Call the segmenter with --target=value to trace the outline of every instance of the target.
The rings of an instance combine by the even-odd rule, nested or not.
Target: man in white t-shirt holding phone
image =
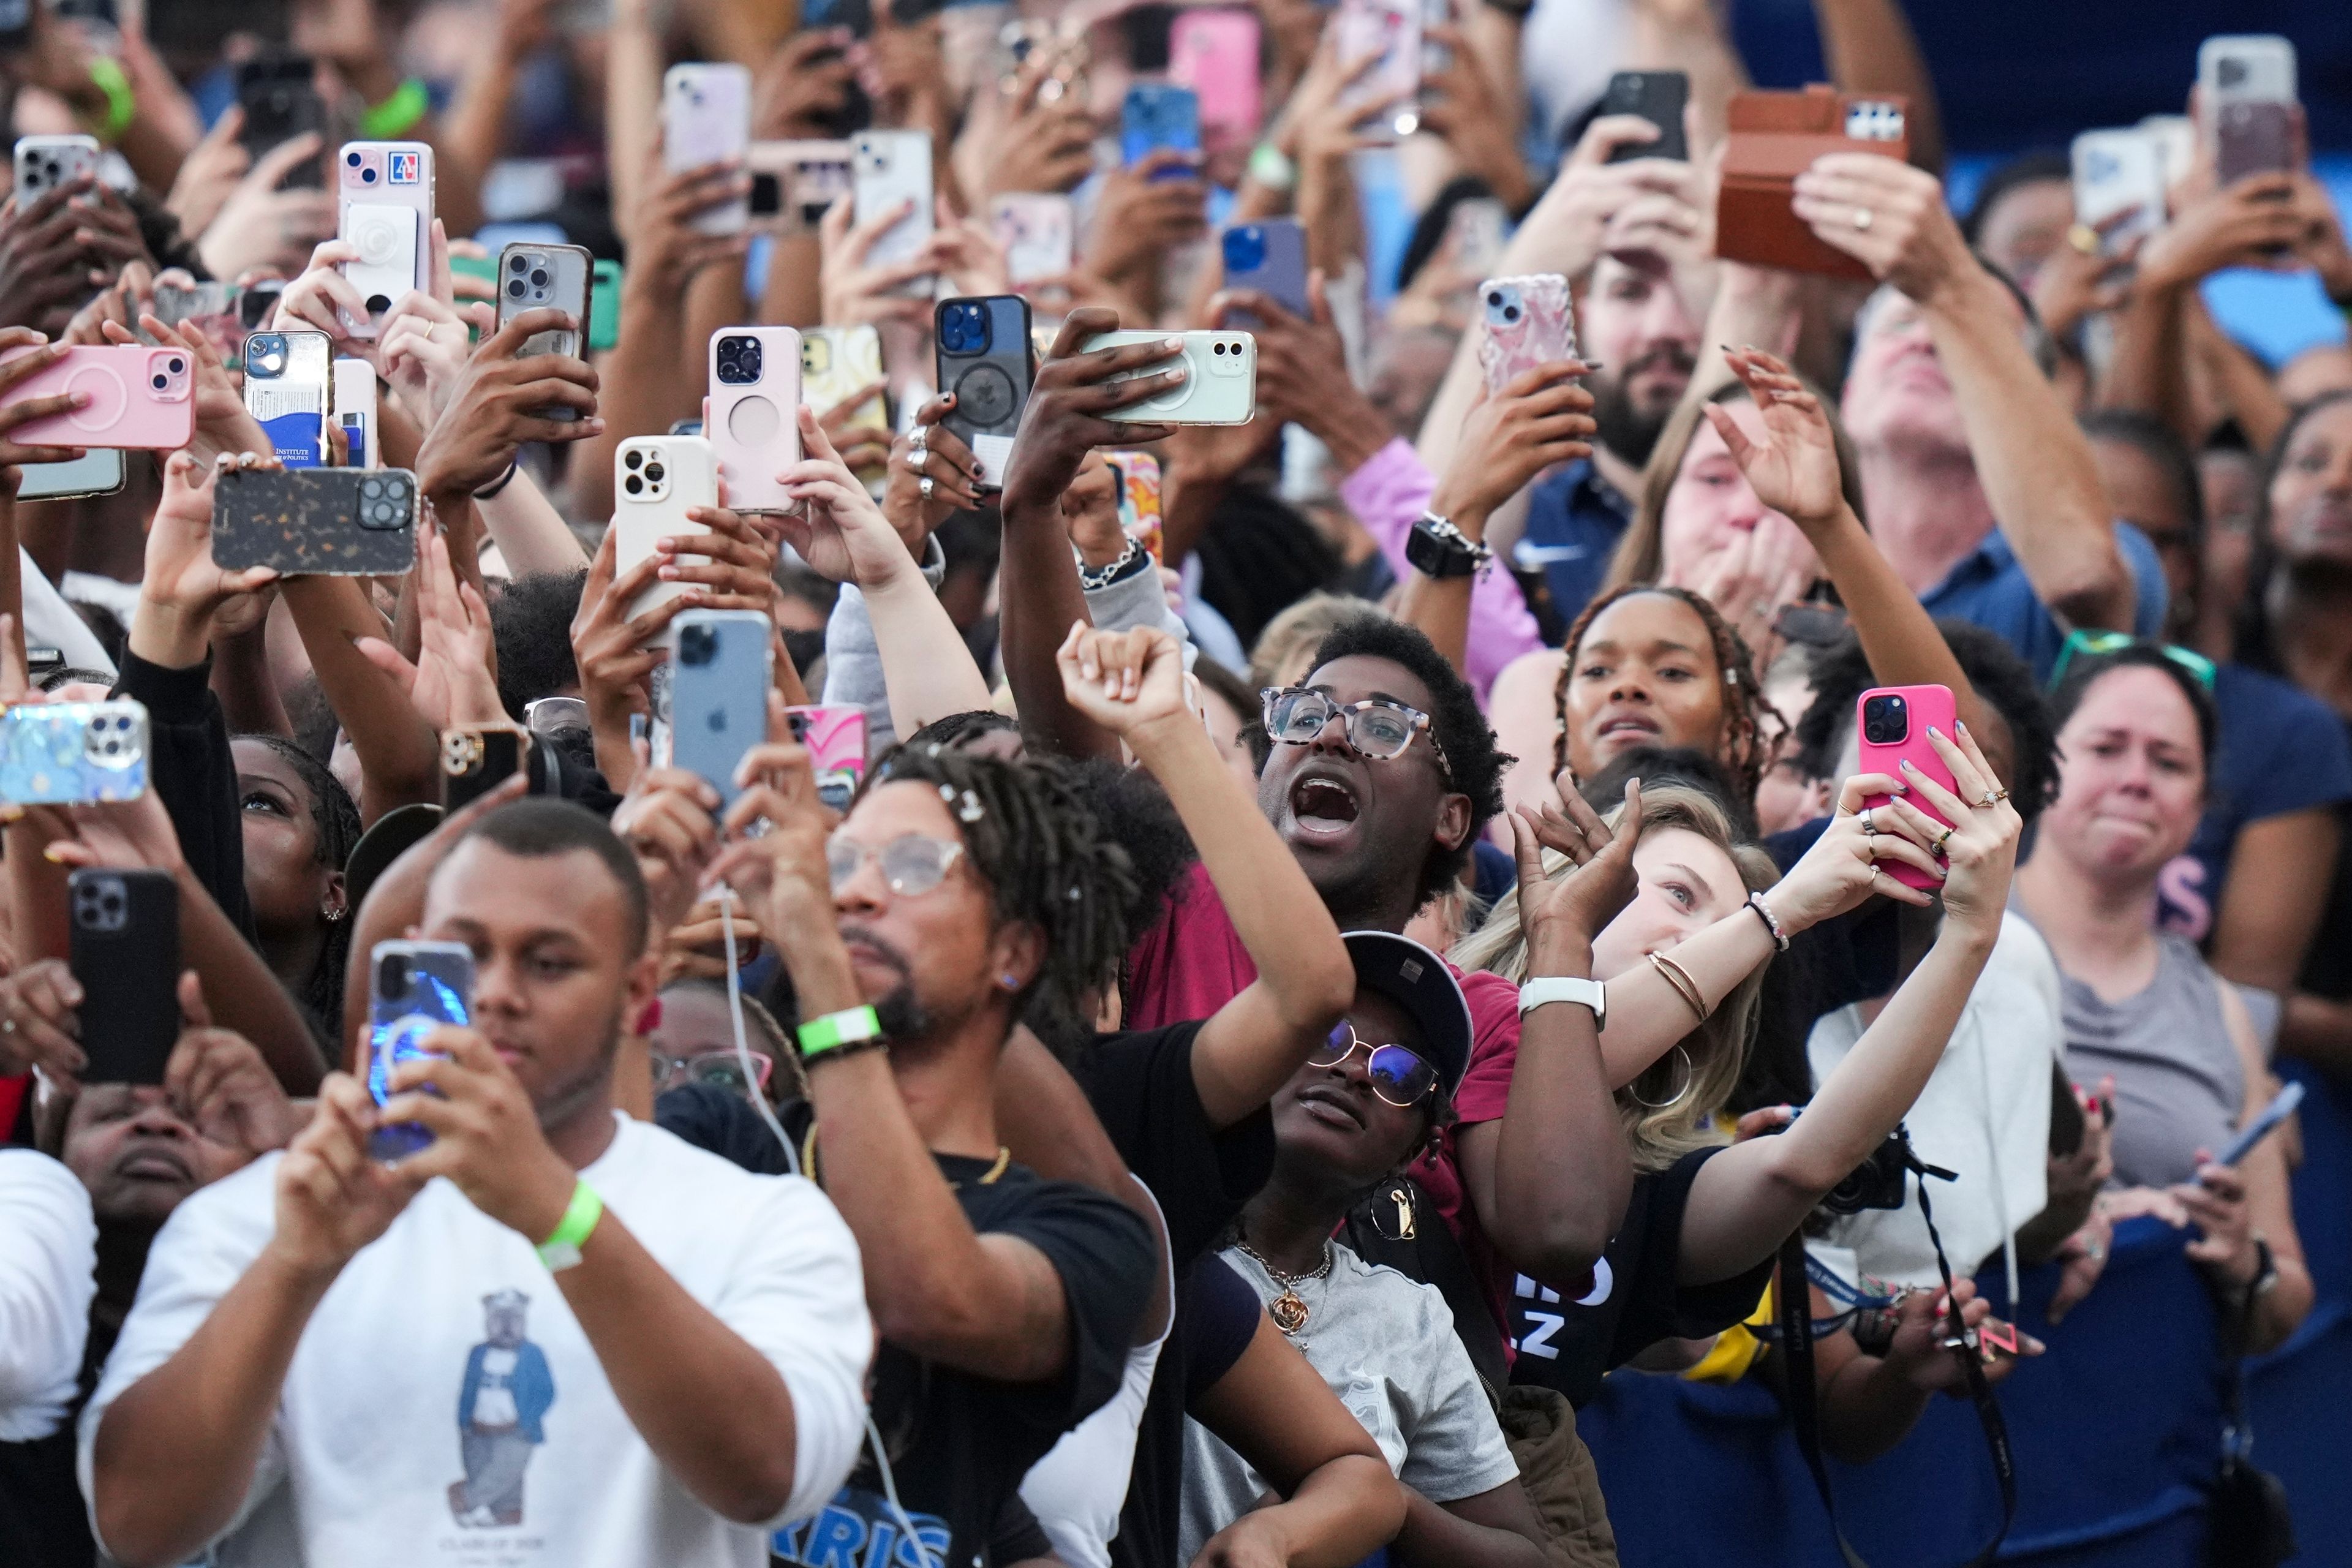
[[[561,800],[506,803],[457,831],[425,889],[417,936],[466,944],[475,958],[472,1027],[436,1030],[432,1057],[403,1064],[383,1109],[355,1079],[330,1077],[314,1119],[293,1143],[183,1203],[153,1246],[140,1297],[82,1422],[80,1471],[100,1542],[124,1564],[179,1564],[211,1548],[215,1563],[405,1567],[492,1561],[520,1565],[764,1564],[768,1531],[817,1510],[842,1483],[858,1449],[873,1335],[855,1241],[828,1200],[799,1177],[758,1177],[614,1110],[612,1075],[620,1034],[655,993],[646,888],[635,859],[601,820]],[[374,1125],[424,1123],[435,1141],[396,1164],[369,1157]]]

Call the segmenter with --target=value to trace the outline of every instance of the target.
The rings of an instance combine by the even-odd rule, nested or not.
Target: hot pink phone
[[[194,427],[194,368],[185,352],[175,347],[152,348],[135,345],[70,346],[58,362],[11,390],[4,400],[9,404],[61,394],[81,394],[89,400],[85,407],[27,423],[11,433],[19,443],[103,448],[173,450],[189,444]],[[35,351],[29,348],[0,357],[1,362]]]
[[[711,337],[704,433],[716,452],[727,505],[738,512],[769,514],[793,511],[798,504],[784,493],[776,475],[802,456],[796,414],[801,401],[802,348],[799,331],[787,326],[723,327]]]
[[[1939,684],[1868,689],[1858,699],[1859,771],[1904,777],[1899,763],[1907,760],[1927,777],[1957,795],[1958,792],[1952,773],[1927,738],[1931,726],[1949,740],[1954,734],[1957,713],[1953,691]],[[1906,886],[1927,892],[1939,889],[1940,882],[1906,863],[1890,859],[1881,862],[1880,868]],[[1950,826],[1941,812],[1915,790],[1908,798],[1911,804],[1938,822]],[[1885,805],[1891,797],[1882,795],[1865,797],[1864,808]]]
[[[845,814],[866,773],[867,743],[866,715],[861,707],[834,704],[790,707],[785,711],[793,737],[807,748],[819,796],[830,808]]]
[[[1192,88],[1197,96],[1204,152],[1252,145],[1258,134],[1262,114],[1259,21],[1247,11],[1193,9],[1178,14],[1170,34],[1170,77],[1177,84]]]

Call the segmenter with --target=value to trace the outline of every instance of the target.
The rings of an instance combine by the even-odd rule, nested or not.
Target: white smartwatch
[[[1561,976],[1538,978],[1523,984],[1519,991],[1518,1012],[1522,1016],[1544,1005],[1564,1002],[1584,1005],[1592,1011],[1596,1030],[1605,1026],[1605,993],[1602,982],[1588,978]]]

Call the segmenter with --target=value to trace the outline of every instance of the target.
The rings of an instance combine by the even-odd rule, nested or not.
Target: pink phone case
[[[1382,58],[1346,92],[1345,100],[1366,108],[1390,103],[1392,113],[1411,113],[1421,85],[1422,24],[1420,0],[1339,0],[1336,20],[1339,60],[1349,66],[1377,52]],[[1377,123],[1362,127],[1367,134],[1384,135],[1382,125]]]
[[[775,513],[793,510],[798,504],[785,494],[775,476],[802,455],[796,414],[801,401],[802,350],[799,331],[790,327],[725,327],[713,334],[709,348],[705,433],[716,453],[727,506],[741,513]]]
[[[1489,279],[1479,285],[1478,304],[1484,328],[1479,354],[1488,392],[1497,392],[1522,374],[1543,364],[1578,357],[1572,305],[1567,280],[1557,273]]]
[[[11,435],[18,443],[104,448],[171,450],[188,445],[194,431],[193,367],[184,350],[131,345],[71,346],[59,361],[7,393],[8,405],[59,394],[79,393],[89,399],[85,407],[21,425]],[[35,351],[29,348],[0,356],[0,363]]]
[[[1242,11],[1189,10],[1177,16],[1171,32],[1170,75],[1176,83],[1192,89],[1198,100],[1200,121],[1207,151],[1250,144],[1257,135],[1262,116],[1259,23],[1255,16]]]
[[[867,732],[866,715],[862,708],[845,705],[812,705],[790,707],[785,710],[793,737],[810,751],[812,771],[821,797],[834,810],[845,812],[866,772]]]
[[[338,237],[360,244],[364,258],[373,254],[369,235],[353,233],[352,208],[404,208],[415,214],[410,287],[425,293],[431,290],[430,229],[435,215],[435,165],[431,145],[415,142],[353,142],[344,143],[336,153]],[[379,322],[345,320],[353,338],[371,339],[377,335]],[[366,262],[343,264],[346,275]],[[362,285],[363,292],[383,292],[370,285]]]
[[[1954,733],[1956,708],[1952,690],[1938,684],[1867,689],[1858,700],[1856,722],[1859,737],[1859,771],[1904,777],[1899,763],[1909,761],[1924,774],[1957,795],[1958,792],[1951,773],[1930,742],[1926,732],[1932,725],[1948,740]],[[1874,699],[1898,698],[1906,709],[1901,739],[1871,741],[1870,710]],[[1890,858],[1880,863],[1880,868],[1906,886],[1929,892],[1939,889],[1939,881],[1911,866]],[[1907,798],[1912,805],[1938,822],[1948,823],[1942,814],[1915,788]],[[1864,808],[1886,805],[1890,797],[1883,795],[1865,797]]]

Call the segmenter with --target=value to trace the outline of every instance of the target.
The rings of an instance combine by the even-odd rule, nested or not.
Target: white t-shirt
[[[875,1346],[856,1242],[827,1198],[802,1178],[759,1176],[616,1112],[616,1137],[583,1175],[672,1278],[777,1368],[793,1396],[796,1468],[789,1507],[766,1525],[736,1525],[708,1510],[664,1469],[625,1415],[586,1337],[530,1240],[478,1212],[452,1183],[436,1179],[339,1276],[307,1324],[286,1378],[270,1438],[235,1523],[215,1547],[217,1564],[335,1568],[641,1568],[764,1567],[769,1530],[815,1512],[846,1479],[864,1433],[863,1379]],[[183,1345],[273,1234],[277,1154],[188,1197],[156,1238],[135,1304],[80,1426],[80,1479],[89,1495],[95,1434],[113,1400]]]
[[[2044,939],[2015,913],[2005,913],[1997,942],[1925,1089],[1903,1120],[1920,1160],[1957,1173],[1956,1182],[1934,1181],[1928,1193],[1954,1274],[1968,1275],[2045,1206],[2052,1069],[2065,1059],[2059,973]],[[1832,1223],[1827,1240],[1853,1250],[1863,1273],[1888,1283],[1932,1287],[1940,1281],[1913,1175],[1902,1209],[1867,1211]],[[1817,1019],[1808,1040],[1808,1055],[1816,1087],[1858,1042],[1864,1028],[1859,1005],[1848,1005]]]
[[[96,1230],[90,1201],[81,1183],[59,1162],[29,1149],[0,1149],[0,1441],[23,1442],[47,1436],[62,1424],[77,1388],[95,1284]]]

